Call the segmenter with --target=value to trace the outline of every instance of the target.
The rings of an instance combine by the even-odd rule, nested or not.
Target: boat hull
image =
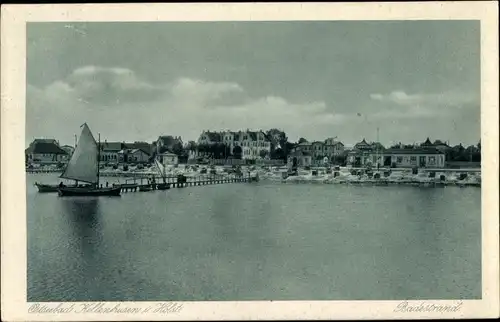
[[[103,188],[79,188],[63,187],[58,189],[59,196],[120,196],[121,191],[121,187]]]
[[[170,184],[168,183],[159,183],[161,184],[157,184],[156,189],[159,190],[165,190],[170,189]]]
[[[150,185],[143,185],[139,187],[139,191],[144,192],[150,191],[153,190],[152,186]]]
[[[43,184],[35,183],[35,186],[37,186],[39,192],[41,193],[45,193],[58,192],[59,185],[55,185]]]

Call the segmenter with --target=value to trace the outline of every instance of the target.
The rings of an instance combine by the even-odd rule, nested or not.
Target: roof
[[[248,132],[250,138],[252,141],[256,141],[257,139],[257,132],[253,131],[247,131],[247,134]]]
[[[379,142],[374,142],[370,144],[373,150],[374,149],[385,149],[385,147]]]
[[[430,140],[428,137],[422,144],[419,145],[422,146],[434,146],[434,145]]]
[[[366,145],[366,148],[370,148],[372,146],[369,143],[368,144],[364,138],[363,139],[361,142],[356,143],[354,147],[358,147],[361,146],[365,147]]]
[[[151,150],[151,144],[150,144],[146,142],[135,142],[133,143],[126,143],[125,146],[130,149],[140,149],[145,152],[149,153]]]
[[[215,142],[221,141],[221,137],[220,133],[208,131],[204,132],[204,133],[207,137],[208,135],[209,140]]]
[[[326,139],[325,142],[326,145],[330,145],[334,146],[336,145],[340,145],[344,146],[344,145],[341,141],[337,141],[333,140],[331,144],[327,144],[326,142],[330,139]]]
[[[131,151],[129,152],[133,154],[140,151],[147,155],[150,155],[150,153],[147,153],[149,152],[142,150],[144,149],[134,149],[130,150]]]
[[[169,152],[165,152],[158,155],[162,156],[177,156],[176,154]]]
[[[26,150],[27,153],[46,154],[56,154],[67,155],[68,153],[56,144],[55,143],[35,142],[32,146],[27,149]]]
[[[57,140],[53,139],[34,139],[34,142],[33,140],[32,144],[41,143],[52,143],[57,144]]]
[[[102,151],[119,151],[123,149],[124,147],[124,143],[120,142],[101,142],[100,145]]]
[[[434,148],[424,148],[426,149],[420,148],[416,148],[412,149],[389,149],[384,152],[386,154],[445,154],[440,151]]]

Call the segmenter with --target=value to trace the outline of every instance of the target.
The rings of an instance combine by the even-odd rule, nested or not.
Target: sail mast
[[[100,137],[100,132],[98,135],[98,140],[97,157],[97,187],[99,187],[99,183],[100,169],[100,152],[101,148]]]
[[[82,132],[71,157],[64,171],[60,177],[72,180],[81,181],[93,184],[96,183],[98,167],[96,150],[97,148],[97,144],[91,132],[86,123],[82,124]]]

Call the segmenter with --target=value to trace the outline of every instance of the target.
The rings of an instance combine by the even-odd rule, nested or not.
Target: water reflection
[[[83,255],[83,259],[87,262],[91,261],[99,250],[99,246],[102,240],[102,226],[99,209],[99,198],[84,198],[78,197],[76,198],[62,198],[62,202],[65,212],[65,216],[67,216],[68,224],[73,233],[71,240],[73,240],[78,251]]]

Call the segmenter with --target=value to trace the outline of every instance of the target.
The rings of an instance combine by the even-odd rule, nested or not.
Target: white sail
[[[98,179],[98,146],[87,124],[84,124],[79,140],[71,158],[64,172],[60,177],[63,178],[81,181],[91,183],[97,183]]]
[[[165,169],[165,168],[162,163],[161,163],[156,159],[155,158],[155,163],[157,168],[158,168],[159,171],[161,176],[164,177],[166,176]]]

